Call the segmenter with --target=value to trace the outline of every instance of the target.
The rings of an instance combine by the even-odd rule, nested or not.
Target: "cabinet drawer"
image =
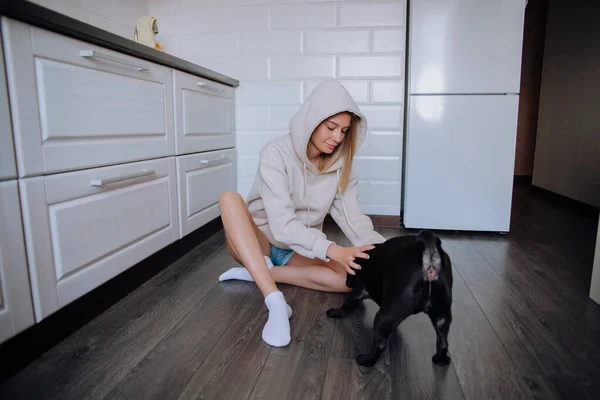
[[[17,176],[14,152],[13,137],[10,115],[9,100],[6,85],[6,79],[4,67],[4,59],[2,46],[0,46],[0,180],[16,178]]]
[[[34,323],[34,318],[26,259],[17,181],[0,182],[0,343],[17,334]]]
[[[171,69],[8,19],[3,19],[3,39],[6,51],[7,71],[12,110],[19,176],[26,177],[48,173],[61,172],[166,156],[174,154],[173,99],[172,73]]]
[[[174,71],[175,101],[176,150],[177,154],[184,154],[230,148],[235,146],[234,129],[234,111],[233,88],[179,71]]]
[[[177,214],[176,167],[174,157],[157,160],[133,163],[21,180],[20,184],[27,249],[36,317],[40,320],[176,240],[179,232]]]
[[[179,200],[180,232],[180,237],[187,235],[220,215],[218,203],[219,197],[222,192],[236,189],[236,151],[232,149],[177,157],[177,165]]]

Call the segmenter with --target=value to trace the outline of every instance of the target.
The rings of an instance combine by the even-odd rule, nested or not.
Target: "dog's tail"
[[[441,241],[433,232],[425,230],[420,232],[417,236],[417,241],[423,245],[422,262],[424,277],[424,279],[431,281],[433,280],[437,280],[441,267],[441,256],[439,250],[439,246],[441,246]]]
[[[439,242],[439,238],[432,232],[428,230],[424,230],[419,232],[417,236],[417,240],[423,243],[428,247],[436,247],[437,243]]]

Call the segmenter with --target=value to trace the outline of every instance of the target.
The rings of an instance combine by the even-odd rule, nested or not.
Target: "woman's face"
[[[344,141],[346,135],[350,133],[352,117],[350,113],[344,112],[330,117],[319,124],[313,133],[310,140],[307,154],[310,159],[318,157],[323,153],[328,154],[333,153],[338,146]]]

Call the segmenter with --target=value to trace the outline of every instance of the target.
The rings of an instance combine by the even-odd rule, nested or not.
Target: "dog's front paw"
[[[439,366],[445,366],[449,364],[451,360],[447,353],[436,353],[432,358],[433,363]]]
[[[341,308],[330,308],[326,313],[328,317],[333,318],[343,318],[348,313]]]
[[[377,361],[377,357],[373,357],[372,355],[366,354],[362,354],[358,356],[357,355],[356,360],[357,364],[364,367],[370,367],[374,366]]]

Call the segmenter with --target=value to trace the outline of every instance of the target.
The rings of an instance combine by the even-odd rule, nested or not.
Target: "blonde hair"
[[[322,153],[319,159],[319,172],[325,171],[332,167],[339,158],[343,157],[343,164],[339,183],[341,192],[344,193],[348,185],[352,169],[353,159],[356,151],[358,132],[358,125],[360,118],[351,112],[347,112],[351,115],[350,131],[345,137],[341,145],[337,147],[332,154],[328,154]]]

